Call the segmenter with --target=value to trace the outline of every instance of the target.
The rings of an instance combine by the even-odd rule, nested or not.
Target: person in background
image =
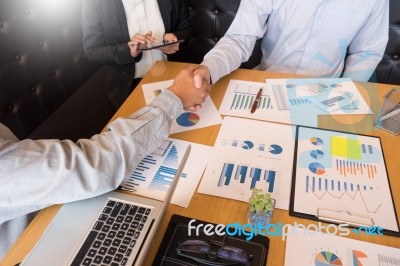
[[[350,2],[345,0],[325,1],[308,0],[304,1],[290,0],[242,0],[234,20],[225,35],[205,57],[201,65],[195,72],[195,85],[201,87],[203,80],[214,83],[240,66],[241,62],[247,61],[251,54],[257,39],[262,39],[261,48],[263,54],[259,68],[266,71],[286,73],[292,73],[309,76],[330,77],[348,77],[358,81],[368,81],[382,57],[388,41],[389,4],[388,0],[355,0]]]
[[[89,60],[109,67],[106,88],[108,97],[116,110],[140,81],[143,76],[156,61],[164,61],[179,51],[179,44],[172,45],[157,49],[145,51],[140,50],[149,44],[163,42],[171,42],[179,40],[188,40],[193,36],[186,0],[83,0],[82,11],[83,45],[85,53]]]
[[[171,122],[182,113],[183,109],[194,111],[200,108],[206,97],[209,89],[206,85],[203,89],[198,89],[193,86],[193,68],[181,72],[176,78],[172,86],[158,96],[148,105],[126,118],[119,118],[109,124],[108,130],[89,139],[81,139],[75,143],[69,140],[46,139],[40,140],[18,139],[7,127],[0,123],[0,260],[34,217],[37,211],[50,205],[66,203],[100,195],[118,187],[125,177],[129,176],[143,158],[155,150],[169,134]]]

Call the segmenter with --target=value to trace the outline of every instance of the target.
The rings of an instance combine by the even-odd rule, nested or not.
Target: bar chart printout
[[[257,188],[270,193],[276,200],[276,208],[288,209],[290,193],[290,184],[292,176],[292,172],[294,148],[293,126],[232,117],[225,117],[210,158],[203,176],[198,192],[247,202],[251,194],[251,189]],[[268,132],[268,138],[263,134],[260,132]]]
[[[274,193],[274,188],[276,171],[272,170],[268,170],[254,167],[250,167],[243,165],[237,165],[230,163],[225,163],[219,179],[218,186],[220,187],[224,186],[228,186],[237,182],[241,184],[248,184],[250,189],[255,188],[261,186],[265,186],[265,184],[257,186],[257,182],[263,183],[261,182],[267,183],[266,187],[267,187],[266,191],[270,193]]]
[[[302,228],[298,228],[295,233],[289,234],[286,240],[285,266],[368,266],[400,266],[400,249],[352,239],[351,238],[338,236],[331,234],[324,234],[313,231],[308,232]]]
[[[244,81],[238,80],[231,80],[229,84],[219,110],[220,114],[242,117],[255,118],[264,120],[268,120],[274,117],[274,110],[273,101],[271,98],[269,90],[266,87],[266,83]],[[254,113],[250,112],[252,108],[253,104],[260,89],[262,90],[262,92]]]
[[[160,200],[163,200],[174,179],[187,147],[190,143],[180,140],[166,139],[160,147],[143,159],[129,177],[121,184],[121,188],[138,195],[141,195]],[[188,205],[206,165],[206,154],[210,147],[203,145],[191,143],[191,151],[182,174],[179,181],[178,186],[172,198],[172,203],[185,207]]]
[[[178,151],[172,140],[166,140],[159,148],[149,155],[144,158],[123,185],[126,190],[136,191],[141,186],[145,186],[150,190],[159,190],[164,192],[167,191],[176,173],[179,163]]]

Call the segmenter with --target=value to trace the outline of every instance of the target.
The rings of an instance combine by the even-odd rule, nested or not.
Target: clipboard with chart
[[[289,211],[290,215],[337,224],[347,224],[352,227],[361,227],[380,226],[385,234],[400,236],[400,230],[391,190],[380,139],[379,137],[308,127],[298,126],[296,130],[296,139],[290,207]]]

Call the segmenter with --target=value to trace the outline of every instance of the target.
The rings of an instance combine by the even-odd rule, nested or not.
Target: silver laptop
[[[118,191],[113,191],[97,197],[72,203],[64,204],[29,255],[24,260],[20,265],[35,265],[39,266],[54,265],[143,265],[147,253],[153,241],[164,214],[169,204],[190,151],[189,145],[163,202],[156,200]]]

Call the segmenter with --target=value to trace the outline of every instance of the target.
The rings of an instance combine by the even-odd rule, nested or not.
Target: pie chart
[[[200,117],[197,114],[189,112],[186,112],[182,114],[176,119],[177,124],[184,127],[190,127],[195,125],[200,121]]]
[[[321,139],[317,137],[314,137],[310,138],[310,141],[313,145],[318,146],[322,145],[323,143],[322,139]]]
[[[280,145],[274,144],[272,145],[270,145],[269,150],[270,153],[273,154],[278,154],[282,153],[282,147]]]
[[[319,160],[320,159],[324,156],[324,152],[320,150],[313,150],[310,152],[310,156],[315,159]]]
[[[337,255],[331,252],[327,251],[324,251],[317,253],[315,259],[315,266],[343,266],[343,264],[342,262]]]
[[[314,162],[309,165],[309,170],[313,173],[317,175],[323,175],[325,172],[325,168],[322,164],[315,162]]]
[[[248,150],[252,149],[254,146],[253,142],[246,140],[248,141],[244,141],[242,145],[242,148]]]

